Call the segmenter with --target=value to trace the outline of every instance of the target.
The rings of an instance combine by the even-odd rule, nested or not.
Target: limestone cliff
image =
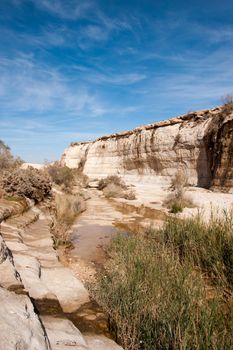
[[[109,174],[129,175],[127,174],[174,176],[178,169],[182,169],[187,173],[190,184],[206,187],[214,186],[228,189],[233,187],[233,120],[233,112],[223,107],[218,107],[211,110],[204,110],[183,115],[179,117],[140,127],[133,130],[101,137],[92,142],[73,143],[63,152],[61,163],[73,168],[78,168],[91,177],[105,176]]]

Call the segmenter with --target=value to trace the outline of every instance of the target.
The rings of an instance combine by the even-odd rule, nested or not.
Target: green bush
[[[222,298],[223,292],[226,286],[230,286],[232,282],[233,253],[232,248],[233,238],[229,236],[229,220],[217,221],[208,225],[203,223],[198,218],[183,222],[176,220],[169,220],[163,229],[156,231],[150,230],[143,236],[126,236],[120,235],[113,239],[109,247],[108,252],[110,258],[93,291],[95,297],[99,303],[109,315],[112,326],[116,333],[118,340],[125,350],[139,350],[172,349],[176,350],[211,349],[233,349],[233,312],[231,304]],[[225,282],[218,285],[224,288],[212,288],[209,296],[209,282],[204,275],[207,269],[211,278],[217,277]]]

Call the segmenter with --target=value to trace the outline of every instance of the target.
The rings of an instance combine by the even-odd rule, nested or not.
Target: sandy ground
[[[209,219],[212,213],[216,213],[219,215],[224,215],[225,211],[229,212],[233,210],[233,193],[229,193],[215,192],[205,189],[197,187],[187,187],[185,195],[189,198],[194,202],[194,208],[185,208],[183,212],[180,216],[185,217],[196,216],[198,212],[202,214],[204,219]],[[125,179],[127,183],[133,185],[133,189],[135,190],[137,199],[135,201],[131,201],[131,204],[147,206],[151,208],[166,210],[163,205],[164,201],[171,192],[170,185],[170,180],[167,178],[159,176],[155,178],[149,177],[141,179],[133,176],[131,177],[127,176]]]

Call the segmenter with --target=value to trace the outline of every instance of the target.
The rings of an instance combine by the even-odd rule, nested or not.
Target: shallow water
[[[72,236],[73,249],[67,251],[67,258],[76,264],[79,274],[81,269],[80,260],[85,264],[94,267],[95,271],[102,269],[107,256],[103,247],[110,242],[111,238],[119,232],[130,233],[139,233],[145,230],[145,224],[149,225],[152,223],[159,224],[165,219],[166,215],[159,210],[148,208],[143,206],[139,207],[126,203],[118,202],[101,197],[100,191],[92,190],[91,197],[87,204],[87,210],[80,215],[73,227]],[[101,308],[95,301],[91,302],[81,307],[77,312],[66,315],[82,332],[99,333],[115,338],[115,334],[109,331],[108,317],[103,312]],[[88,277],[85,281],[87,283]]]
[[[76,225],[73,226],[72,241],[74,248],[68,255],[72,258],[78,258],[83,260],[88,263],[103,264],[106,258],[106,257],[103,247],[108,244],[112,237],[120,231],[123,232],[131,232],[136,233],[144,231],[146,226],[154,225],[158,225],[165,220],[166,214],[160,210],[142,206],[137,206],[125,202],[121,202],[113,200],[108,200],[101,196],[100,192],[92,189],[91,198],[87,203],[87,210],[81,214],[77,221]]]

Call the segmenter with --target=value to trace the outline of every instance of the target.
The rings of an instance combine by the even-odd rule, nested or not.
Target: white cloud
[[[71,0],[31,0],[36,6],[49,12],[52,14],[64,19],[71,20],[75,20],[86,17],[88,12],[93,9],[93,3],[87,0],[83,1]]]
[[[68,113],[77,116],[83,115],[87,113],[89,117],[97,116],[104,112],[105,108],[99,97],[94,93],[90,93],[87,86],[77,81],[73,83],[73,80],[63,76],[57,70],[34,61],[31,57],[19,56],[13,59],[0,58],[0,62],[1,86],[3,86],[2,91],[3,96],[0,96],[2,114],[5,110],[7,113],[18,112],[31,112],[38,113],[51,112],[59,114]]]
[[[115,74],[107,73],[94,73],[88,75],[87,78],[90,81],[99,84],[103,84],[122,85],[122,86],[127,85],[131,85],[146,79],[146,75],[145,74],[137,73],[124,73],[126,74],[120,73],[113,73]]]

